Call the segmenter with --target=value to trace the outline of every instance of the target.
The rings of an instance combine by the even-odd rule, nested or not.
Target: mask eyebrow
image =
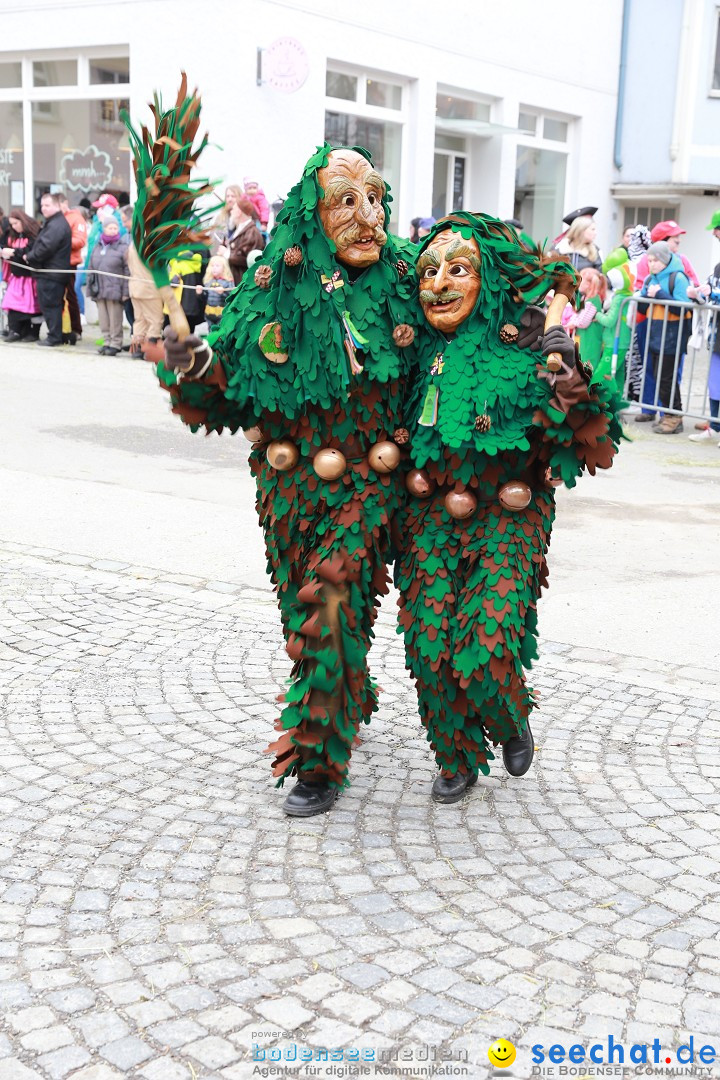
[[[329,181],[324,193],[323,201],[329,203],[341,197],[348,192],[356,192],[356,186],[348,179],[343,177],[339,177]]]
[[[437,252],[433,249],[429,249],[422,254],[419,259],[417,265],[417,272],[420,273],[428,266],[432,266],[436,268],[440,268],[441,260]]]
[[[384,181],[380,174],[376,170],[372,169],[365,177],[365,183],[371,186],[378,188],[382,196],[385,194],[386,186]]]
[[[474,270],[480,275],[480,261],[472,248],[458,238],[451,243],[446,252],[446,259],[449,261],[455,258],[467,258]]]

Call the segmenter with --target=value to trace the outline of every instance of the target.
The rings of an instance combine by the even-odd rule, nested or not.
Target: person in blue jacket
[[[649,352],[657,387],[658,403],[663,410],[672,409],[681,414],[682,408],[678,373],[692,323],[692,313],[688,307],[653,304],[649,312]],[[689,281],[679,256],[673,253],[665,240],[651,245],[647,252],[649,274],[644,281],[640,295],[658,301],[689,301],[688,289]],[[653,425],[653,430],[660,434],[673,434],[683,431],[682,415],[674,415],[666,412],[660,422]]]

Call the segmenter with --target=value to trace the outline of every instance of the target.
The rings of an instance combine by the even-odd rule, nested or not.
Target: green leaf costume
[[[443,774],[489,772],[490,745],[524,733],[534,700],[523,671],[536,656],[537,598],[547,579],[546,556],[555,509],[554,490],[546,481],[548,472],[571,488],[581,472],[610,467],[622,434],[616,415],[620,401],[610,380],[593,381],[581,364],[569,373],[550,375],[540,354],[501,342],[500,329],[505,323],[518,326],[527,304],[542,302],[558,272],[573,274],[566,263],[547,264],[539,252],[530,251],[504,223],[487,215],[459,212],[436,224],[424,244],[448,228],[479,243],[481,290],[474,310],[449,342],[428,325],[423,367],[406,410],[413,466],[424,469],[436,487],[430,498],[410,497],[402,522],[403,549],[395,565],[407,662],[416,682],[421,718]],[[515,479],[530,486],[533,497],[525,510],[505,510],[498,497],[500,486]],[[473,515],[461,521],[449,516],[443,498],[451,490],[473,492],[479,505]]]
[[[368,451],[375,442],[390,440],[402,417],[402,406],[414,359],[414,346],[397,347],[392,330],[403,323],[416,327],[422,321],[415,276],[399,258],[415,248],[390,236],[379,260],[356,275],[335,259],[335,246],[324,233],[316,208],[323,195],[317,176],[333,147],[324,145],[308,160],[299,183],[291,190],[263,256],[234,293],[210,342],[214,352],[213,364],[200,381],[180,380],[160,366],[158,375],[171,394],[174,409],[191,428],[231,432],[259,424],[263,438],[253,446],[249,461],[257,484],[257,507],[265,538],[269,570],[278,598],[289,653],[294,662],[291,683],[277,727],[280,736],[270,749],[275,753],[274,772],[281,786],[285,777],[298,772],[340,788],[347,782],[348,760],[361,721],[367,723],[377,706],[376,691],[368,675],[367,654],[380,595],[387,592],[391,520],[398,515],[405,494],[400,471],[380,474],[369,467]],[[336,481],[321,480],[311,462],[318,450],[329,446],[344,453],[348,470]],[[300,452],[297,465],[285,472],[270,467],[266,453],[269,442],[290,439]],[[332,597],[339,601],[335,632],[324,615]],[[268,288],[256,283],[256,271],[263,266],[272,270]],[[283,258],[288,249],[300,247],[300,263]],[[388,193],[383,200],[388,221]]]

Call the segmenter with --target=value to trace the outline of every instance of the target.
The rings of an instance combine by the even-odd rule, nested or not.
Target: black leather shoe
[[[467,789],[477,782],[477,774],[457,772],[453,777],[446,777],[441,774],[434,781],[431,794],[434,801],[441,803],[453,803],[459,801],[464,795]]]
[[[332,808],[337,796],[337,788],[331,787],[325,783],[315,783],[299,780],[288,795],[283,804],[283,810],[288,816],[307,817],[312,816],[326,812]]]
[[[519,777],[527,773],[533,761],[534,749],[534,741],[528,720],[525,733],[521,736],[512,737],[503,746],[502,750],[503,762],[508,773],[512,776]]]

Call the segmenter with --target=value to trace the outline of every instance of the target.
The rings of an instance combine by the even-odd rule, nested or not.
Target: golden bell
[[[252,443],[257,443],[263,440],[263,433],[259,426],[254,426],[243,430],[244,436]]]
[[[407,474],[406,481],[406,489],[413,495],[419,498],[427,498],[432,494],[435,489],[435,482],[424,469],[413,469]]]
[[[504,484],[499,490],[498,495],[501,505],[508,510],[517,511],[525,509],[529,504],[532,498],[532,490],[528,484],[519,480],[512,480]]]
[[[268,462],[272,467],[278,471],[286,471],[293,467],[297,464],[299,457],[299,452],[297,446],[289,440],[271,442],[267,448],[266,454]]]
[[[445,508],[450,516],[457,520],[463,520],[471,516],[475,511],[477,507],[477,500],[471,492],[467,491],[451,491],[445,497],[444,502]]]
[[[401,455],[398,447],[394,442],[386,441],[374,443],[368,454],[368,461],[371,468],[378,473],[385,474],[392,472],[399,464]]]
[[[322,479],[330,481],[335,480],[342,476],[346,470],[347,464],[345,457],[340,451],[333,448],[323,448],[317,452],[313,460],[313,468],[317,475]]]
[[[553,477],[550,467],[549,466],[546,470],[544,479],[545,483],[548,487],[556,488],[562,486],[563,482],[560,478]]]

